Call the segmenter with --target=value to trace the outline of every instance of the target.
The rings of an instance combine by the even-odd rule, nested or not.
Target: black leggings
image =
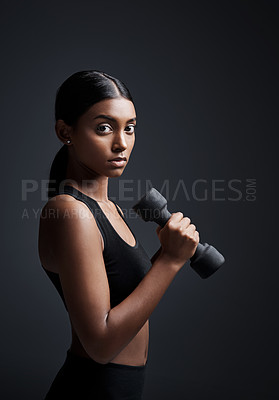
[[[58,372],[44,400],[60,399],[95,400],[142,400],[142,396],[144,384],[147,363],[142,366],[133,366],[122,364],[113,363],[101,364],[89,358],[85,358],[74,354],[68,349],[65,361],[61,368]]]

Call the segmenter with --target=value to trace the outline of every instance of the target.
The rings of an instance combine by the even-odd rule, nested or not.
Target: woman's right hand
[[[166,260],[178,265],[181,268],[185,263],[189,259],[193,256],[195,252],[199,242],[199,233],[196,229],[196,225],[192,224],[190,218],[184,217],[182,212],[171,213],[171,216],[163,228],[160,226],[157,227],[156,232],[158,236],[161,243],[162,249],[160,254],[160,258],[166,259]]]

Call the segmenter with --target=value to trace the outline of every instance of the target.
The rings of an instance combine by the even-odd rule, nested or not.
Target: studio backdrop
[[[151,258],[160,246],[155,222],[145,222],[133,210],[133,205],[153,186],[166,198],[169,213],[180,211],[195,224],[200,234],[200,242],[212,245],[225,256],[225,262],[218,271],[206,279],[202,279],[187,262],[176,276],[150,318],[150,340],[148,352],[148,370],[143,399],[228,400],[268,400],[278,398],[278,289],[278,264],[276,248],[277,215],[278,85],[278,3],[274,1],[143,1],[136,3],[125,1],[65,1],[46,2],[24,1],[1,2],[1,147],[2,183],[1,208],[2,212],[1,327],[1,399],[42,399],[65,357],[71,338],[69,319],[62,302],[40,265],[37,243],[40,211],[47,201],[46,188],[51,162],[61,146],[54,129],[54,104],[57,87],[69,76],[77,71],[96,69],[121,79],[128,87],[133,97],[137,115],[136,142],[129,162],[121,177],[109,180],[109,196],[120,205],[131,227]]]

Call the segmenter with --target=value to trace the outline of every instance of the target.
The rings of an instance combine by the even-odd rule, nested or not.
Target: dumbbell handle
[[[224,262],[225,260],[222,254],[217,251],[214,247],[206,243],[204,244],[198,243],[196,250],[194,254],[190,259],[190,265],[202,278],[206,278],[213,274]],[[171,213],[168,211],[166,205],[161,211],[157,218],[155,216],[154,221],[162,227],[165,225],[171,216]]]
[[[154,221],[162,227],[165,225],[171,216],[171,213],[167,209],[167,201],[154,187],[132,208],[146,221]],[[213,274],[224,263],[225,259],[223,255],[219,252],[212,246],[207,243],[203,244],[199,243],[194,254],[190,259],[190,266],[199,274],[202,279],[207,278]],[[158,204],[154,209],[150,208],[150,199],[154,197],[154,202],[156,202],[159,198],[162,206],[158,208]],[[145,201],[149,208],[144,208]]]

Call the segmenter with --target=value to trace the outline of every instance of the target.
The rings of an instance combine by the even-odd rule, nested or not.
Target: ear
[[[64,143],[62,144],[66,144],[67,140],[71,140],[72,128],[72,127],[68,125],[61,119],[60,119],[56,121],[55,125],[55,129],[58,139]]]

